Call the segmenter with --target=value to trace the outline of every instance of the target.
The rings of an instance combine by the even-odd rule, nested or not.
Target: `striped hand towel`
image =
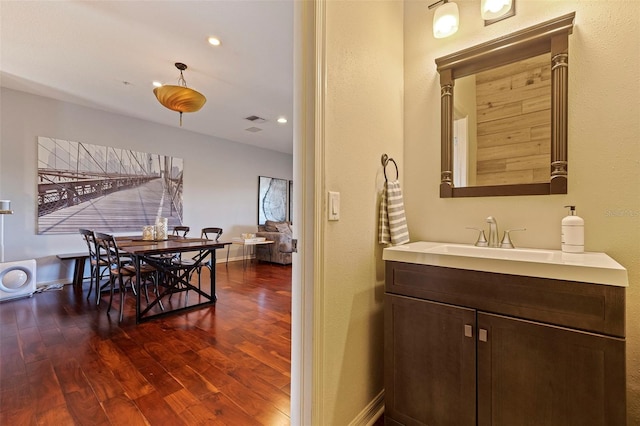
[[[379,232],[379,244],[385,244],[400,245],[409,242],[409,234],[405,214],[401,188],[398,180],[385,182],[381,198],[380,209]]]

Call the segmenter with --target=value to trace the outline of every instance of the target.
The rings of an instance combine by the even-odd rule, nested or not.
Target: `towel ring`
[[[396,175],[396,181],[399,177],[399,172],[397,164],[393,158],[389,158],[387,154],[383,154],[381,158],[381,161],[383,166],[383,170],[385,178],[385,181],[389,181],[388,180],[386,173],[386,167],[390,161],[395,165]]]

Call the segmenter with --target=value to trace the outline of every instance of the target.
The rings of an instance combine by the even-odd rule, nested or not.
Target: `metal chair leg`
[[[122,275],[119,275],[120,291],[121,294],[120,301],[119,322],[122,322],[123,318],[124,307],[124,303],[126,292],[126,284],[123,280]],[[129,278],[127,282],[129,282],[133,289],[133,286],[131,278]]]
[[[93,287],[95,271],[95,269],[94,265],[91,265],[90,270],[90,286],[86,299],[89,300]],[[96,284],[96,292],[97,290],[98,284]]]
[[[112,304],[113,295],[115,283],[113,279],[113,276],[110,276],[109,282],[110,286],[110,294],[109,303],[107,311],[109,314]]]

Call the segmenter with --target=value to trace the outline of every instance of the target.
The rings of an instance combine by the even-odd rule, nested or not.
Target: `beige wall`
[[[356,1],[326,1],[326,73],[324,137],[322,154],[324,165],[324,198],[328,190],[341,192],[341,216],[339,221],[327,222],[325,213],[319,220],[324,222],[323,251],[323,282],[315,284],[321,286],[322,308],[321,314],[323,347],[319,361],[322,377],[321,394],[313,396],[322,400],[322,413],[316,419],[318,425],[345,425],[357,419],[362,411],[383,389],[383,274],[382,251],[376,240],[378,196],[384,180],[380,158],[383,153],[395,158],[402,171],[403,143],[403,95],[402,2]]]
[[[630,283],[627,292],[627,371],[629,424],[640,424],[640,114],[640,1],[517,1],[517,16],[484,28],[479,18],[479,1],[458,2],[461,15],[460,31],[452,37],[436,41],[431,35],[430,14],[423,1],[406,1],[404,7],[405,27],[404,66],[405,102],[404,155],[405,201],[412,240],[424,240],[472,243],[476,235],[465,226],[485,226],[484,217],[495,216],[501,229],[526,227],[527,231],[514,235],[514,242],[518,246],[560,249],[560,221],[566,213],[564,205],[575,204],[579,215],[586,220],[586,250],[607,253],[628,269]],[[441,56],[562,15],[576,11],[574,33],[570,37],[569,64],[569,187],[568,195],[451,199],[440,199],[438,189],[440,166],[439,120],[439,88],[434,59]]]

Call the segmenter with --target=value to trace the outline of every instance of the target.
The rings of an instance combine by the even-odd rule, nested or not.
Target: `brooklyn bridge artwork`
[[[182,191],[183,187],[183,161],[179,158],[140,152],[127,149],[102,146],[45,137],[38,137],[38,234],[52,234],[77,233],[79,228],[93,229],[108,233],[127,232],[141,232],[144,225],[154,225],[157,217],[166,217],[169,221],[169,228],[182,223],[183,213]]]

